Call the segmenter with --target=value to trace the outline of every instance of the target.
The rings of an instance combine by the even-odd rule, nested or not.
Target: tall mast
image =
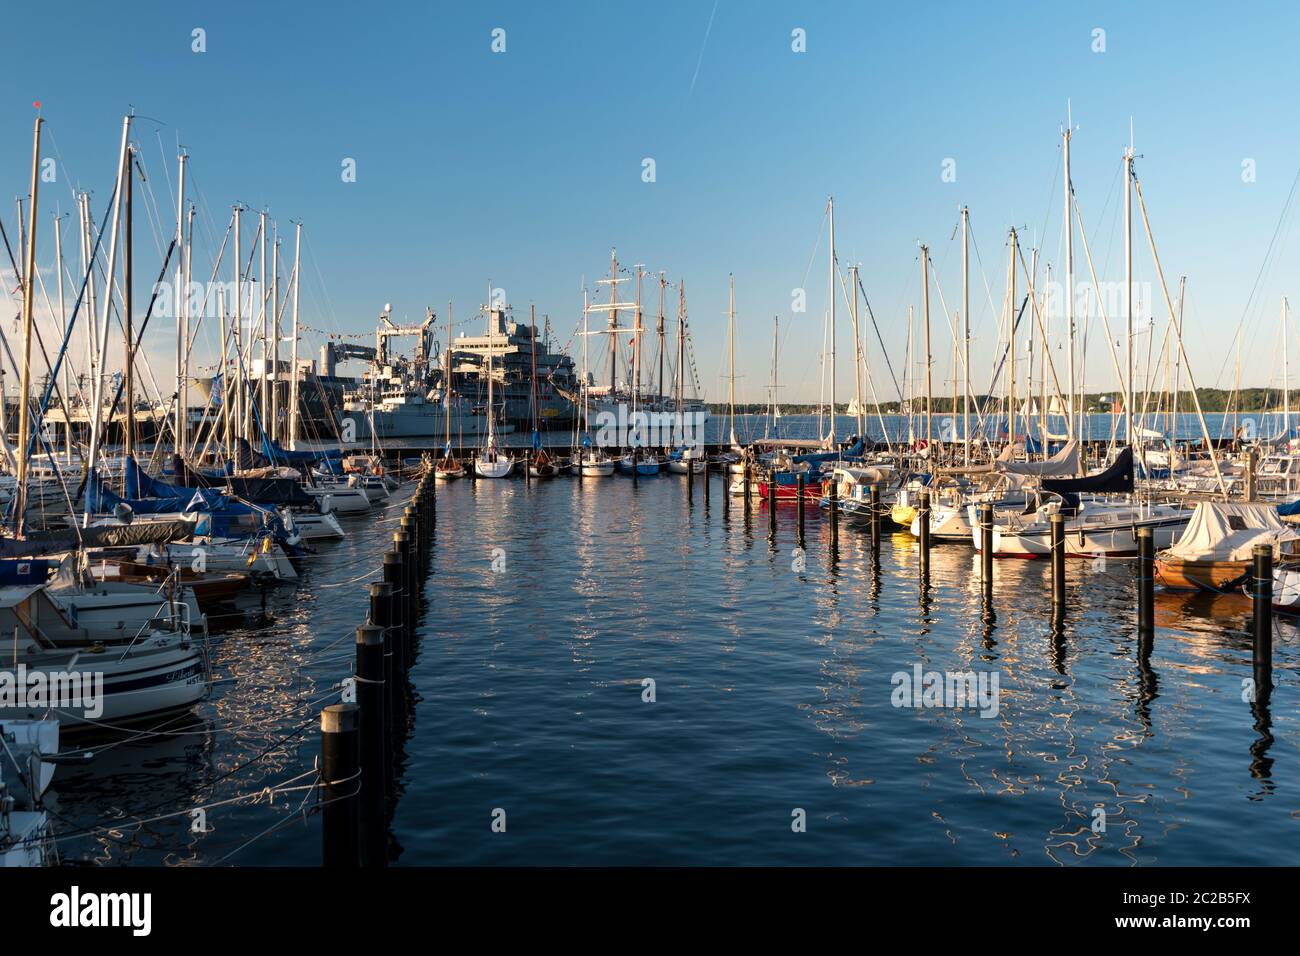
[[[16,528],[21,534],[26,505],[26,485],[29,466],[28,451],[30,424],[29,392],[30,382],[31,345],[35,291],[35,255],[42,118],[38,115],[35,121],[34,131],[28,232],[23,277],[22,325],[23,329],[23,360],[20,372],[18,455],[17,481],[15,495]]]
[[[1009,334],[1008,357],[1009,368],[1008,389],[1008,407],[1009,411],[1008,442],[1014,444],[1015,439],[1016,421],[1015,367],[1016,363],[1015,338],[1016,310],[1015,266],[1018,238],[1014,226],[1010,231],[1011,255],[1009,269]]]
[[[836,262],[833,197],[828,197],[829,233],[829,290],[830,308],[829,312],[830,332],[830,423],[829,448],[834,448],[836,444],[836,309],[835,282]]]
[[[62,235],[59,217],[56,215],[54,219],[54,231],[56,242],[56,268],[58,287],[58,310],[60,327],[67,329],[67,320],[64,293],[64,277],[62,247]],[[73,444],[70,399],[72,392],[72,377],[70,363],[63,363],[64,381],[62,404],[65,421],[65,447],[66,459],[71,465]],[[3,388],[0,384],[0,407],[4,404]],[[0,422],[4,421],[0,416]]]
[[[234,431],[242,433],[244,429],[244,418],[243,414],[244,400],[243,387],[241,314],[242,284],[241,234],[242,206],[237,203],[234,209],[235,218],[234,231],[234,292],[235,300],[232,313],[232,334],[235,356],[234,376],[235,380],[234,396],[235,406]],[[233,444],[229,450],[233,453]]]
[[[1067,127],[1063,133],[1064,195],[1064,216],[1066,221],[1065,256],[1066,281],[1065,290],[1065,314],[1068,336],[1068,361],[1067,436],[1073,440],[1075,436],[1075,337],[1074,302],[1073,246],[1072,185],[1070,171],[1070,144],[1072,132],[1070,115],[1067,109]]]
[[[109,319],[111,310],[113,279],[116,269],[117,241],[125,176],[129,176],[128,157],[129,132],[132,117],[128,115],[124,117],[119,156],[119,165],[114,196],[113,223],[111,231],[98,344],[99,354],[96,367],[102,373],[97,375],[92,387],[90,446],[86,472],[88,476],[94,470],[98,449],[103,398],[103,370],[106,360]],[[89,524],[89,506],[83,513],[83,528]],[[25,453],[25,439],[21,434],[20,424],[20,450]],[[24,378],[27,373],[28,362],[24,362]],[[24,487],[20,476],[19,489]],[[25,349],[29,349],[29,343],[25,343]]]
[[[298,426],[298,383],[299,293],[301,279],[300,264],[300,252],[302,223],[295,223],[295,250],[292,319],[291,367],[289,385],[289,448],[295,451]]]
[[[1132,189],[1134,152],[1131,143],[1123,155],[1125,188],[1124,209],[1124,247],[1126,342],[1126,381],[1122,383],[1124,390],[1125,424],[1125,440],[1132,444],[1133,366],[1133,289],[1132,266]]]
[[[665,319],[664,312],[666,280],[663,269],[659,274],[660,286],[660,294],[657,324],[658,348],[658,378],[656,390],[656,403],[661,411],[663,408],[663,400],[664,396],[663,387],[665,356]]]
[[[1287,316],[1288,305],[1287,298],[1283,295],[1281,309],[1281,326],[1283,350],[1283,400],[1284,422],[1283,433],[1284,438],[1289,436],[1289,362]]]
[[[682,408],[684,393],[684,324],[685,316],[684,293],[684,279],[679,279],[679,300],[677,338],[677,364],[675,405],[674,409],[678,417],[678,427],[682,428]]]
[[[608,320],[608,327],[610,334],[610,390],[609,399],[613,403],[616,384],[618,344],[616,332],[618,328],[618,312],[615,306],[617,302],[616,296],[618,263],[616,256],[616,248],[611,248],[610,313]]]
[[[925,408],[925,428],[927,453],[931,453],[930,448],[932,440],[932,389],[930,303],[928,276],[928,247],[921,244],[923,291],[923,310],[924,320],[926,397]]]
[[[641,370],[642,358],[641,347],[642,325],[642,305],[641,294],[643,273],[643,265],[639,263],[634,266],[636,275],[635,323],[633,337],[633,353],[634,361],[632,406],[634,410],[638,407],[641,389]]]
[[[278,390],[279,372],[278,362],[280,333],[279,294],[278,278],[280,242],[277,229],[273,244],[271,282],[271,367],[270,396],[270,438],[274,442],[280,439],[279,417],[279,394]]]
[[[452,376],[451,366],[452,346],[452,303],[449,299],[448,308],[448,336],[444,362],[444,404],[446,424],[445,447],[445,453],[450,459],[451,410],[451,398]]]
[[[184,264],[186,260],[185,237],[185,185],[187,161],[186,153],[182,151],[178,157],[177,226],[177,257],[174,300],[177,307],[176,352],[175,370],[176,378],[176,391],[174,425],[175,453],[183,458],[186,452],[186,411],[184,405],[184,394],[186,335],[186,308],[188,296]]]
[[[259,294],[260,302],[260,313],[261,379],[259,385],[259,393],[258,412],[263,430],[268,429],[270,400],[269,395],[268,364],[269,352],[268,348],[269,318],[268,314],[270,285],[268,281],[267,241],[268,237],[266,210],[259,212],[260,255]],[[251,364],[252,346],[256,343],[250,342],[250,366]]]
[[[125,234],[123,295],[124,365],[123,389],[125,397],[124,440],[124,453],[127,458],[134,456],[135,416],[134,385],[133,312],[133,169],[135,159],[135,151],[133,147],[129,152],[124,189],[125,206],[124,211],[124,228]],[[139,489],[124,489],[129,496],[135,494]],[[110,429],[112,411],[110,406]]]
[[[854,377],[856,434],[861,438],[864,434],[864,419],[862,407],[862,376],[863,356],[859,326],[858,301],[858,272],[859,268],[856,264],[850,267],[852,291],[852,306],[851,310],[852,326],[855,343],[855,354]],[[774,368],[775,366],[775,344],[774,346]]]
[[[964,463],[969,466],[971,453],[970,430],[970,374],[969,370],[970,348],[969,291],[969,210],[967,206],[962,206],[962,272],[963,294],[962,298],[963,372],[963,423]]]
[[[488,448],[494,444],[494,420],[495,416],[494,401],[493,368],[492,362],[493,354],[493,326],[492,317],[493,303],[491,281],[488,285],[488,307],[489,317],[487,342],[488,396],[487,406],[488,416]]]
[[[589,382],[588,359],[589,327],[588,315],[589,303],[588,291],[584,282],[583,297],[583,371],[581,384],[583,401],[582,416],[582,430],[585,437],[588,429],[588,392]],[[583,452],[579,452],[581,462]]]
[[[729,352],[729,440],[732,445],[736,445],[735,420],[735,361],[734,338],[734,277],[729,272],[728,348]]]

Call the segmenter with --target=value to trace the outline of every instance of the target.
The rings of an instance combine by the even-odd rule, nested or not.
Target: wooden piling
[[[767,489],[766,498],[769,514],[769,528],[774,533],[776,529],[777,523],[776,490],[776,472],[774,468],[768,475],[767,480]]]
[[[1144,527],[1137,530],[1138,557],[1137,562],[1138,608],[1138,629],[1140,635],[1149,636],[1154,635],[1154,535],[1151,527]]]
[[[372,623],[356,628],[356,664],[354,676],[360,724],[361,813],[363,832],[360,849],[360,860],[362,866],[383,866],[387,863],[385,818],[387,737],[386,732],[386,686],[384,680],[384,629]]]
[[[923,581],[928,581],[930,568],[930,494],[928,490],[921,490],[919,498],[919,506],[917,512],[919,537],[920,574]]]
[[[880,496],[880,489],[878,484],[873,483],[870,487],[870,529],[873,549],[878,552],[880,543],[882,510]]]
[[[1256,544],[1253,548],[1253,584],[1252,593],[1254,626],[1253,641],[1253,668],[1257,702],[1266,702],[1271,694],[1272,682],[1272,636],[1273,556],[1272,546],[1268,544]]]
[[[981,504],[978,511],[981,541],[981,566],[983,590],[986,601],[992,601],[993,568],[993,504]]]
[[[325,867],[342,868],[356,868],[360,861],[360,792],[361,782],[358,708],[356,704],[342,703],[325,706],[321,714],[321,764],[322,862]]]
[[[833,474],[831,475],[827,492],[828,500],[828,513],[830,524],[830,544],[832,549],[838,548],[838,540],[839,510],[838,488]]]
[[[399,703],[404,696],[395,679],[395,638],[392,625],[393,601],[392,585],[385,581],[371,583],[369,587],[370,603],[370,622],[383,630],[383,676],[385,687],[385,738],[390,741],[395,738]]]
[[[394,666],[396,686],[403,687],[407,675],[408,659],[406,651],[406,628],[405,567],[401,552],[396,546],[384,554],[383,563],[384,581],[390,585],[391,590],[389,598],[390,606],[389,626],[393,635]]]
[[[745,517],[749,518],[751,513],[752,505],[750,493],[751,489],[751,465],[747,459],[744,466],[743,479],[743,509]]]
[[[796,477],[797,505],[797,517],[798,521],[797,528],[799,541],[801,546],[804,539],[805,531],[805,496],[806,478],[804,473],[800,472]]]
[[[1050,532],[1050,549],[1053,607],[1054,615],[1064,614],[1065,604],[1065,516],[1057,513],[1051,515],[1049,520]]]

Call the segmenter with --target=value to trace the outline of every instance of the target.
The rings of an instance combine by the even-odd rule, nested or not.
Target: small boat
[[[540,479],[553,478],[559,473],[559,468],[552,458],[542,449],[538,449],[530,458],[528,464],[528,470],[531,477]]]
[[[830,481],[824,487],[826,494],[818,500],[822,508],[829,508],[829,492],[830,482],[835,483],[837,495],[837,506],[843,516],[870,520],[872,508],[871,488],[888,482],[892,474],[892,466],[882,465],[857,467],[843,466],[834,469]]]
[[[480,456],[474,460],[474,469],[477,476],[483,478],[504,478],[510,475],[514,468],[514,461],[509,455],[501,452],[497,447],[493,437]]]
[[[435,480],[450,481],[465,477],[465,469],[462,463],[455,456],[447,455],[435,462],[434,471]]]
[[[653,453],[649,453],[643,457],[639,456],[635,460],[633,455],[629,454],[622,457],[617,461],[618,469],[621,473],[630,475],[635,474],[639,476],[649,476],[658,475],[660,471],[660,462]]]
[[[615,461],[599,449],[594,449],[587,447],[577,452],[571,460],[570,469],[572,474],[583,477],[607,477],[613,475],[615,468]]]
[[[173,631],[144,630],[127,644],[111,645],[96,641],[61,647],[51,637],[55,630],[68,631],[70,623],[39,586],[0,587],[0,622],[10,635],[15,672],[20,668],[28,689],[39,687],[61,694],[57,699],[27,694],[0,702],[0,720],[39,720],[56,714],[65,731],[94,729],[98,724],[117,725],[190,708],[206,696],[211,686],[205,642],[194,640],[186,622]]]
[[[1275,506],[1264,503],[1203,501],[1198,503],[1186,527],[1175,543],[1157,556],[1154,572],[1156,582],[1167,589],[1221,592],[1232,590],[1249,576],[1252,566],[1254,544],[1271,543],[1281,563],[1300,558],[1300,532],[1280,519]],[[1283,598],[1283,589],[1289,593],[1300,581],[1294,580],[1295,572],[1279,563],[1274,574],[1285,585],[1274,589],[1274,603],[1285,603],[1291,597]]]
[[[667,456],[666,463],[667,469],[670,473],[679,474],[701,474],[705,472],[706,462],[703,452],[688,448],[678,452],[671,453]]]

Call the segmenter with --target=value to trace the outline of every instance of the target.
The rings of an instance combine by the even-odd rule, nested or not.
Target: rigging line
[[[1240,332],[1259,287],[1260,283],[1283,228],[1284,222],[1291,211],[1297,188],[1300,184],[1300,166],[1294,177],[1283,208],[1272,236],[1266,249],[1265,255],[1238,323],[1238,335]],[[1225,356],[1224,362],[1216,379],[1216,383],[1222,379],[1229,356]]]

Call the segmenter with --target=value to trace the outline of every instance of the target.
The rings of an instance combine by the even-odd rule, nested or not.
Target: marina
[[[277,944],[344,944],[427,928],[450,906],[470,925],[522,910],[540,876],[603,913],[634,871],[672,890],[716,869],[798,869],[828,913],[846,888],[887,920],[927,921],[977,874],[1004,881],[1013,932],[1059,932],[1063,897],[1082,928],[1248,928],[1284,914],[1274,868],[1294,866],[1300,790],[1300,406],[1293,401],[1296,164],[1291,130],[1252,139],[1265,114],[1219,102],[1214,71],[1273,88],[1278,78],[1229,51],[1199,51],[1196,71],[1153,11],[1136,7],[1089,31],[1058,10],[1031,27],[1008,11],[734,7],[723,1],[634,21],[628,10],[387,8],[362,14],[274,8],[242,20],[229,10],[85,15],[69,47],[80,65],[42,79],[30,45],[12,51],[25,105],[0,104],[1,173],[14,197],[0,212],[0,886],[18,929],[109,928],[135,936],[192,936],[196,900],[232,930]],[[613,42],[618,83],[594,82],[571,52]],[[1226,24],[1203,9],[1184,13],[1190,38],[1218,37]],[[115,66],[89,84],[90,36],[107,40]],[[1036,93],[991,83],[1011,56]],[[26,10],[12,17],[28,43],[51,32]],[[1211,147],[1243,141],[1240,170]],[[433,869],[454,870],[455,892],[431,886]]]

